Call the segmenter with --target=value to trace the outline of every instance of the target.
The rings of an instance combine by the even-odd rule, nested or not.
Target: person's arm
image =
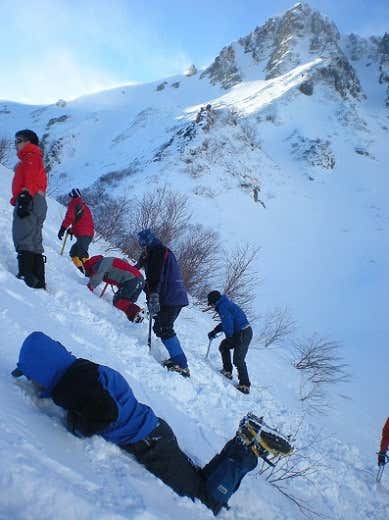
[[[159,245],[154,247],[149,251],[147,261],[146,273],[147,281],[146,279],[147,291],[148,294],[155,293],[159,293],[159,285],[161,280],[161,276],[165,259],[165,255],[168,254],[167,247]]]
[[[91,276],[89,281],[88,286],[91,290],[94,290],[103,280],[105,274],[112,266],[112,258],[110,257],[104,257],[101,261],[99,266],[96,272]]]
[[[60,227],[65,229],[65,230],[72,225],[75,219],[75,207],[74,200],[72,200],[69,204],[63,221]]]
[[[73,433],[79,433],[84,436],[90,436],[102,432],[114,422],[118,419],[118,408],[116,403],[109,393],[102,385],[99,380],[100,376],[99,369],[99,365],[83,359],[78,359],[66,372],[54,388],[52,392],[53,399],[56,404],[68,410],[68,419],[67,417],[68,429]]]
[[[233,335],[234,331],[233,321],[233,317],[231,313],[228,309],[222,309],[219,313],[221,320],[222,328],[225,334],[226,338],[227,339],[231,339]]]
[[[382,435],[382,437],[380,446],[380,450],[381,452],[385,452],[388,450],[389,444],[389,418],[388,418],[383,428]]]

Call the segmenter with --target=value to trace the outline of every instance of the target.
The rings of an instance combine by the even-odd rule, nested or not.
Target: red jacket
[[[45,194],[47,187],[47,177],[42,158],[42,153],[39,147],[31,143],[27,143],[17,154],[20,160],[20,161],[15,168],[15,172],[12,184],[12,197],[10,201],[12,205],[16,205],[16,199],[23,190],[27,190],[32,197],[36,195],[39,192]]]
[[[381,452],[385,452],[388,450],[389,444],[389,416],[383,428],[380,449]]]
[[[77,237],[82,236],[94,236],[94,227],[93,218],[90,210],[86,203],[79,197],[72,199],[69,203],[65,217],[62,223],[62,227],[67,229],[71,225],[73,234]]]

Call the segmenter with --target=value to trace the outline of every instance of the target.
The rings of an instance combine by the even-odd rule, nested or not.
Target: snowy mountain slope
[[[59,243],[55,234],[64,210],[53,201],[49,201],[49,214],[43,231],[46,244],[48,291],[32,291],[15,278],[16,261],[9,235],[11,212],[6,196],[10,188],[11,172],[2,170],[0,223],[4,240],[0,258],[0,325],[2,341],[0,369],[1,401],[0,414],[1,428],[0,443],[2,470],[0,474],[0,518],[24,519],[29,518],[148,518],[212,518],[211,514],[201,505],[179,498],[118,449],[99,438],[84,440],[74,438],[63,428],[64,413],[49,401],[37,399],[26,380],[15,381],[10,376],[21,343],[28,332],[39,329],[61,341],[76,354],[114,367],[125,375],[140,400],[148,403],[174,427],[183,448],[199,463],[204,464],[235,430],[239,419],[249,408],[265,414],[267,420],[292,433],[301,421],[302,414],[297,401],[298,381],[292,370],[276,351],[259,353],[253,348],[248,357],[254,386],[251,396],[238,395],[233,387],[201,359],[206,347],[206,331],[212,327],[211,319],[192,307],[184,311],[178,325],[179,333],[186,350],[193,375],[189,381],[168,373],[148,354],[145,342],[148,324],[132,325],[111,306],[109,293],[101,300],[85,289],[85,282],[67,258],[58,256]],[[306,452],[314,461],[326,464],[311,477],[311,483],[289,484],[288,489],[307,499],[311,506],[335,519],[375,518],[384,519],[388,513],[386,480],[381,487],[375,488],[372,455],[335,438],[334,432],[314,421],[305,421],[296,440],[296,447],[308,444],[319,434],[321,438],[320,450],[309,448]],[[255,473],[246,478],[241,488],[231,501],[232,509],[220,518],[250,518],[283,519],[300,518],[300,512]],[[275,401],[271,393],[279,387],[280,374],[284,380],[284,399]],[[216,369],[219,365],[218,354],[214,345],[209,361]],[[162,355],[154,340],[154,356]]]
[[[353,380],[336,392],[348,395],[347,401],[332,393],[329,416],[306,418],[298,442],[304,443],[322,429],[319,453],[326,466],[312,478],[313,485],[292,483],[290,489],[298,492],[322,512],[335,519],[387,518],[387,479],[381,487],[374,487],[375,453],[387,409],[388,325],[386,313],[388,292],[389,216],[387,207],[389,151],[387,146],[389,127],[386,99],[387,36],[366,38],[340,35],[333,24],[305,5],[298,4],[285,14],[232,45],[240,80],[228,90],[221,84],[229,78],[231,54],[220,55],[221,79],[211,84],[209,75],[178,76],[155,83],[111,90],[57,105],[34,107],[7,102],[0,103],[0,134],[11,137],[16,129],[31,127],[43,136],[49,160],[52,192],[57,195],[76,185],[82,188],[103,178],[108,192],[135,196],[156,186],[166,185],[185,194],[195,220],[218,230],[224,247],[247,241],[262,248],[256,266],[264,282],[258,287],[256,309],[261,316],[275,307],[287,307],[297,323],[296,340],[316,333],[341,342]],[[288,349],[265,350],[256,340],[263,324],[260,319],[253,323],[255,335],[248,361],[254,389],[249,398],[238,396],[229,383],[221,380],[201,358],[211,321],[195,308],[184,311],[177,326],[189,355],[193,378],[189,383],[164,372],[145,351],[146,325],[135,328],[111,308],[109,294],[101,301],[83,291],[83,281],[66,258],[58,258],[57,233],[63,210],[52,200],[45,229],[48,263],[49,294],[32,293],[14,278],[16,263],[11,242],[6,238],[0,257],[1,302],[0,327],[5,339],[1,357],[4,438],[0,435],[3,459],[9,461],[9,471],[0,477],[10,492],[1,494],[0,510],[17,512],[16,518],[40,518],[46,508],[51,517],[55,506],[70,500],[81,503],[84,519],[115,515],[148,518],[143,505],[148,502],[150,515],[173,518],[184,512],[194,518],[210,517],[205,508],[178,498],[115,449],[98,439],[80,442],[63,432],[58,409],[35,399],[8,376],[24,335],[39,327],[80,354],[108,364],[124,372],[139,398],[149,403],[174,426],[182,445],[203,464],[235,430],[239,417],[250,408],[260,412],[276,424],[292,431],[304,414],[298,399],[299,377],[291,367]],[[234,508],[225,518],[301,518],[295,508],[271,490],[261,477],[251,476],[232,500]],[[4,172],[2,178],[0,219],[4,238],[8,236],[12,216],[8,200],[10,172]],[[37,476],[40,467],[50,472],[50,489],[28,516],[44,477]],[[31,472],[35,475],[21,505],[16,490]],[[14,459],[13,441],[23,453],[23,466]],[[253,188],[261,187],[259,196],[266,208],[253,200]],[[219,366],[216,346],[212,345],[211,365]],[[66,461],[54,450],[57,441],[67,455]],[[269,58],[273,57],[271,71],[279,69],[273,77],[268,76]],[[361,94],[351,95],[357,77]],[[110,459],[115,460],[114,477],[108,469]],[[48,457],[45,445],[35,440],[42,439],[52,447]],[[42,410],[56,418],[43,420]],[[41,327],[42,307],[48,317]],[[350,94],[341,94],[345,84]],[[13,165],[13,151],[7,163]]]

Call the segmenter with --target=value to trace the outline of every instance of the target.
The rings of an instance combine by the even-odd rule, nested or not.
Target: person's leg
[[[84,273],[83,262],[85,260],[88,258],[88,249],[90,244],[92,240],[92,236],[81,236],[76,238],[76,242],[71,247],[69,253],[69,257],[70,255],[72,261],[76,267],[80,270],[80,272]]]
[[[233,348],[231,344],[225,339],[220,343],[219,347],[219,351],[222,357],[223,371],[224,372],[228,374],[232,374],[232,371],[233,367],[231,361],[231,355],[230,351],[232,347]]]
[[[218,454],[202,469],[202,473],[205,480],[205,493],[203,501],[216,515],[223,507],[227,507],[228,500],[236,491],[245,475],[256,467],[257,463],[257,458],[253,451],[240,442],[239,438],[235,437],[227,442],[222,451]]]
[[[189,497],[193,499],[204,495],[204,481],[201,470],[196,466],[193,463],[185,453],[181,451],[176,438],[170,426],[163,420],[159,418],[159,425],[144,440],[132,445],[122,446],[123,449],[134,455],[137,460],[146,467],[146,469],[156,476],[179,495]]]
[[[239,344],[234,348],[233,359],[233,363],[236,367],[238,372],[239,384],[241,386],[250,387],[250,382],[248,374],[247,367],[245,360],[247,353],[249,345],[251,341],[253,335],[251,327],[250,327],[241,331]]]
[[[139,295],[143,288],[144,282],[143,278],[135,278],[128,281],[121,285],[119,289],[114,296],[113,301],[113,305],[124,312],[129,320],[133,322],[139,322],[143,321],[143,316],[139,315],[143,309],[134,303],[137,299]]]
[[[32,246],[32,251],[37,254],[41,254],[44,252],[43,243],[42,230],[43,232],[43,225],[46,218],[47,212],[47,205],[44,195],[38,194],[33,197],[32,204],[32,210],[33,226],[31,238]]]
[[[155,319],[153,327],[154,332],[161,340],[168,352],[170,357],[167,361],[173,365],[177,365],[181,368],[186,369],[188,366],[187,360],[177,336],[174,330],[174,323],[182,308],[181,306],[161,306],[161,308]]]

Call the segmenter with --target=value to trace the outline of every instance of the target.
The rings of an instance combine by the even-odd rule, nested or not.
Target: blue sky
[[[31,103],[51,103],[61,98],[70,99],[80,95],[126,83],[152,81],[181,72],[192,63],[201,68],[210,63],[223,46],[247,34],[270,17],[281,14],[296,2],[292,0],[183,0],[112,0],[108,2],[96,0],[36,0],[30,3],[0,0],[0,49],[0,98]],[[309,4],[331,18],[343,33],[355,32],[362,35],[381,34],[389,30],[389,0],[311,0]]]

